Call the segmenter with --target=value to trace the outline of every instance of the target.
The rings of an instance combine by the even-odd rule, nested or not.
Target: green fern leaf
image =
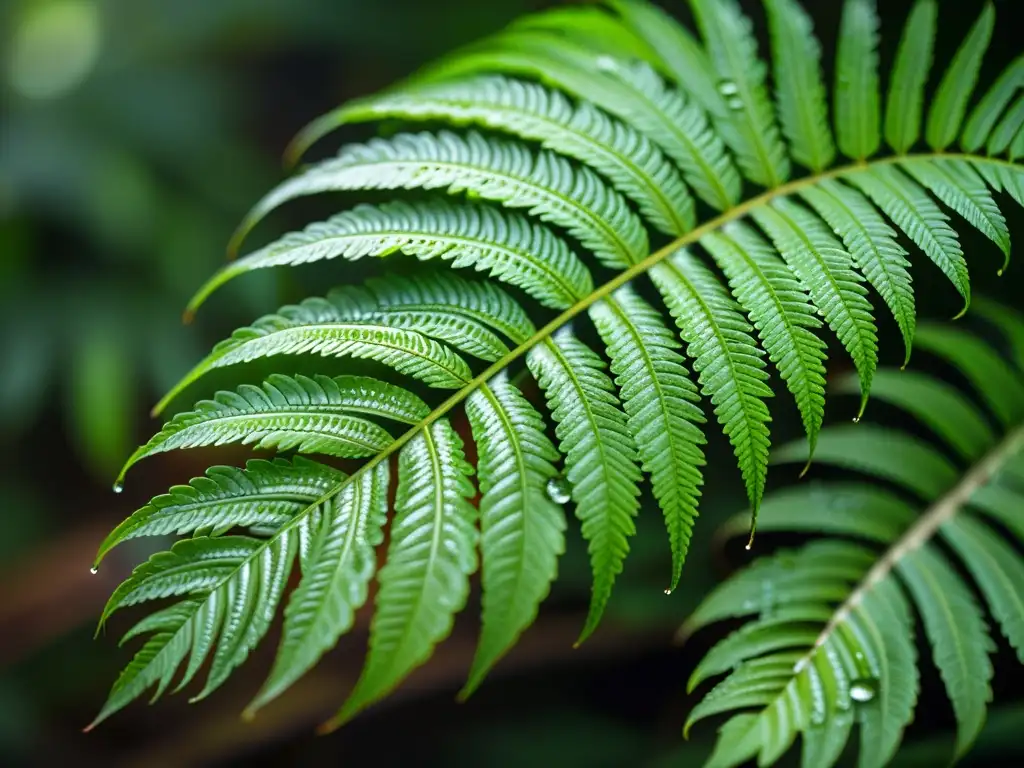
[[[965,312],[970,303],[969,277],[965,260],[955,232],[948,224],[948,218],[918,185],[895,168],[884,166],[877,166],[868,170],[851,173],[845,177],[863,192],[941,269],[964,299],[964,306],[960,313]]]
[[[347,146],[338,156],[315,165],[272,190],[248,214],[233,238],[232,250],[265,215],[293,198],[328,191],[390,189],[446,189],[453,194],[467,192],[517,208],[527,208],[541,219],[563,227],[606,264],[620,269],[647,256],[647,237],[644,228],[623,199],[587,168],[574,169],[566,159],[545,150],[536,155],[522,145],[470,132],[464,137],[444,130],[439,133],[400,134],[390,139],[374,139],[366,144]]]
[[[857,191],[834,180],[823,180],[819,185],[802,190],[801,195],[827,224],[839,235],[857,267],[887,304],[902,334],[905,348],[904,366],[909,362],[916,325],[915,301],[909,271],[910,264],[905,257],[907,253],[896,241],[896,233],[888,226],[868,200]]]
[[[363,672],[350,697],[327,727],[339,726],[358,712],[388,694],[410,671],[428,659],[435,644],[450,633],[454,614],[464,606],[469,591],[469,576],[476,570],[477,510],[467,501],[476,494],[468,478],[473,471],[464,458],[461,439],[446,421],[438,421],[412,439],[399,455],[399,481],[387,561],[381,569],[374,617],[371,627],[369,655]]]
[[[214,290],[235,277],[257,269],[303,264],[340,257],[351,261],[368,256],[385,257],[399,250],[425,261],[436,259],[450,260],[455,268],[471,268],[521,288],[546,306],[565,308],[594,289],[588,270],[563,241],[545,227],[533,224],[523,217],[480,205],[456,204],[443,200],[416,203],[392,202],[378,206],[362,205],[284,237],[222,268],[191,299],[188,311],[193,313]]]
[[[701,239],[701,244],[711,255],[728,280],[731,289],[741,305],[747,310],[766,351],[793,395],[800,412],[812,455],[824,413],[825,361],[825,344],[812,332],[822,324],[814,315],[807,295],[787,266],[776,255],[773,249],[750,228],[738,223],[726,226],[723,234],[712,233]]]
[[[688,93],[704,111],[715,117],[727,115],[727,108],[718,88],[718,79],[708,54],[694,35],[674,18],[659,7],[644,0],[604,0],[621,17],[622,21],[649,45],[659,68],[671,76],[677,85]]]
[[[913,523],[917,513],[904,499],[881,487],[850,482],[825,483],[812,481],[783,489],[767,495],[762,506],[759,525],[762,531],[798,531],[813,534],[841,534],[884,544],[891,543]],[[742,515],[737,515],[728,529],[742,531]],[[847,377],[854,391],[858,391],[855,377]]]
[[[343,124],[394,118],[422,121],[441,119],[452,125],[476,125],[513,134],[589,165],[612,182],[616,189],[637,203],[642,213],[664,233],[681,235],[694,226],[693,201],[679,174],[662,153],[647,137],[625,123],[610,118],[586,101],[575,107],[560,93],[537,84],[493,75],[457,82],[431,84],[405,92],[388,93],[350,103],[316,120],[297,137],[291,152],[297,154],[331,130]]]
[[[126,540],[139,537],[227,530],[235,526],[279,525],[292,518],[327,492],[345,477],[341,472],[299,456],[292,460],[249,460],[245,470],[229,467],[215,466],[207,470],[206,476],[193,479],[189,485],[172,487],[168,493],[154,498],[119,525],[101,543],[95,559],[96,568],[110,550]]]
[[[775,120],[774,110],[765,85],[766,67],[757,54],[757,45],[749,18],[742,14],[734,0],[691,0],[691,6],[720,80],[718,87],[731,113],[718,127],[727,136],[745,176],[755,183],[769,188],[778,186],[790,176],[790,166]]]
[[[975,302],[974,310],[978,315],[998,328],[1005,336],[1010,348],[1013,362],[1017,368],[1024,369],[1024,316],[1019,312],[1004,305],[981,297]]]
[[[235,331],[230,338],[218,343],[209,355],[192,369],[153,409],[158,414],[180,393],[210,370],[267,357],[285,354],[315,354],[338,357],[345,356],[374,360],[434,387],[455,389],[465,384],[473,376],[465,361],[445,346],[416,331],[390,327],[389,321],[341,320],[337,307],[324,300],[310,299],[297,306],[282,307],[278,314],[265,316],[249,327]]]
[[[913,415],[946,441],[960,456],[969,460],[978,458],[996,443],[996,437],[983,415],[953,387],[932,377],[912,371],[894,371],[882,369],[877,372],[872,385],[872,396],[892,404]],[[853,376],[845,376],[832,386],[836,393],[859,394],[859,382]]]
[[[1018,553],[985,525],[966,517],[959,517],[944,523],[941,531],[946,541],[960,556],[980,587],[994,616],[998,621],[1006,638],[1017,652],[1018,659],[1024,662],[1024,567]]]
[[[627,427],[636,444],[643,469],[651,475],[652,491],[662,510],[669,535],[672,554],[672,574],[668,590],[676,589],[689,545],[703,478],[700,469],[706,462],[701,447],[706,441],[698,425],[706,420],[695,403],[699,401],[697,389],[687,376],[677,339],[665,326],[656,310],[639,297],[629,286],[623,286],[610,298],[591,307],[590,316],[606,346],[615,380],[627,417]]]
[[[637,514],[640,473],[636,465],[636,450],[627,427],[627,417],[621,410],[611,381],[602,369],[605,363],[566,329],[530,351],[526,363],[544,391],[555,422],[560,449],[566,458],[566,476],[588,546],[594,579],[588,617],[576,645],[581,643],[593,632],[600,620],[628,550],[628,538],[636,532],[633,517]]]
[[[387,516],[388,473],[386,464],[380,464],[348,485],[340,495],[327,504],[303,567],[303,577],[286,606],[282,638],[272,670],[260,691],[246,711],[250,715],[282,692],[312,667],[324,652],[332,647],[340,636],[352,627],[355,611],[367,601],[369,582],[376,570],[375,548],[383,542],[383,529]]]
[[[131,631],[130,637],[143,631],[155,632],[120,676],[92,727],[143,693],[150,685],[157,684],[156,699],[167,688],[178,666],[191,651],[192,657],[179,688],[188,683],[213,651],[205,688],[191,700],[203,699],[218,687],[264,636],[280,600],[296,552],[297,536],[290,531],[266,541],[238,536],[211,538],[203,537],[181,540],[169,552],[159,553],[133,571],[133,575],[115,591],[104,610],[101,623],[117,609],[151,600],[175,596],[192,596],[177,609],[165,612],[166,621]]]
[[[1019,373],[1010,366],[989,346],[972,335],[954,328],[929,323],[922,324],[917,342],[919,347],[954,364],[971,383],[1001,423],[1008,428],[1024,416],[1024,386]]]
[[[867,292],[859,282],[863,279],[853,270],[852,257],[846,252],[820,219],[800,206],[781,198],[771,206],[767,206],[754,212],[753,217],[769,235],[785,260],[796,274],[827,322],[849,353],[861,378],[862,396],[861,413],[865,407],[877,361],[877,332],[872,315],[872,308],[866,297]]]
[[[965,126],[960,141],[961,148],[968,153],[975,152],[989,140],[999,118],[1020,88],[1024,86],[1024,56],[1019,56],[1001,74],[974,109]],[[1002,154],[1012,135],[1006,139],[1001,149],[994,152],[989,146],[989,154]]]
[[[835,156],[835,149],[828,121],[826,94],[820,71],[821,48],[813,34],[813,26],[806,12],[793,0],[765,0],[771,34],[774,59],[773,77],[776,84],[780,120],[783,132],[789,142],[793,159],[811,170],[820,171],[832,163]]]
[[[751,327],[743,320],[738,307],[712,273],[685,251],[680,251],[653,268],[650,274],[678,325],[705,395],[711,399],[716,416],[733,446],[751,505],[754,523],[763,493],[768,461],[768,423],[771,419],[763,398],[773,395],[764,382],[767,378],[762,355],[750,334]]]
[[[363,377],[289,377],[273,373],[261,387],[243,385],[235,392],[219,391],[213,400],[199,401],[195,410],[177,415],[155,436],[129,458],[117,479],[120,483],[129,468],[138,461],[153,454],[177,449],[239,442],[260,448],[293,449],[301,453],[319,453],[346,458],[369,457],[386,448],[393,438],[387,430],[373,422],[352,414],[361,413],[388,418],[411,425],[428,414],[429,409],[419,398],[400,388]]]
[[[1021,126],[1024,126],[1024,96],[1020,96],[1014,103],[992,131],[985,149],[989,155],[1001,155],[1011,148],[1012,143],[1015,147],[1021,130]],[[1014,153],[1012,160],[1021,154],[1018,148]]]
[[[821,464],[834,464],[895,482],[925,499],[935,499],[955,484],[958,474],[956,468],[940,453],[934,450],[926,443],[906,433],[871,425],[862,424],[836,427],[823,431],[820,436],[814,460]],[[777,448],[772,454],[772,463],[805,462],[808,458],[806,445],[801,441],[795,441]]]
[[[891,75],[885,114],[885,135],[887,143],[899,154],[904,154],[916,143],[920,135],[924,90],[932,64],[937,12],[936,0],[917,0],[905,24]]]
[[[1003,216],[988,190],[984,182],[967,162],[956,160],[933,160],[923,163],[919,158],[902,161],[901,166],[922,185],[928,189],[940,200],[957,212],[995,243],[1003,252],[1005,258],[1000,275],[1009,263],[1010,247],[1010,236]]]
[[[536,617],[538,605],[546,597],[557,572],[557,560],[564,550],[565,515],[562,507],[545,491],[558,473],[553,464],[560,456],[545,434],[543,418],[503,374],[472,394],[465,405],[479,453],[482,580],[483,591],[482,626],[480,641],[467,682],[459,698],[466,698],[477,688],[490,668],[501,658]]]
[[[519,32],[501,34],[485,47],[477,46],[427,70],[414,83],[465,77],[482,72],[505,72],[535,77],[594,104],[644,133],[679,165],[687,181],[698,195],[714,208],[724,210],[732,206],[740,197],[740,179],[718,134],[709,127],[701,110],[688,102],[677,92],[667,89],[651,68],[642,62],[628,63],[604,52],[596,52],[558,36]]]
[[[986,3],[983,11],[968,33],[948,67],[938,87],[929,112],[925,135],[928,145],[935,151],[943,150],[955,141],[960,131],[969,100],[974,90],[984,54],[990,41],[996,14],[991,3]]]
[[[959,724],[955,757],[962,757],[978,735],[984,722],[986,706],[993,696],[989,685],[994,671],[987,655],[994,649],[983,617],[971,593],[940,552],[929,544],[901,558],[898,568],[919,610],[927,633],[934,649],[934,660],[943,678]]]
[[[835,85],[834,120],[838,146],[842,153],[854,160],[862,160],[876,154],[880,143],[879,88],[878,81],[878,20],[874,0],[845,0],[837,43]]]

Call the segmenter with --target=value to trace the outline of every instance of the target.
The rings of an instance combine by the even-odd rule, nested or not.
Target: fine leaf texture
[[[386,563],[381,569],[366,666],[355,688],[332,722],[338,725],[387,694],[397,683],[429,657],[432,647],[450,633],[454,614],[463,607],[469,591],[469,577],[477,568],[475,528],[478,511],[467,501],[476,493],[468,478],[473,470],[465,461],[461,439],[446,421],[439,421],[408,443],[399,456],[399,480]]]
[[[317,118],[291,145],[292,160],[340,125],[363,138],[289,176],[254,206],[228,247],[232,257],[264,218],[301,215],[300,198],[318,195],[333,214],[254,244],[203,284],[186,310],[189,317],[224,283],[270,267],[288,278],[288,294],[312,279],[321,288],[242,328],[212,349],[155,407],[170,418],[127,462],[182,448],[236,443],[289,456],[210,471],[143,506],[101,544],[97,564],[118,543],[141,536],[183,536],[116,589],[103,621],[121,606],[167,600],[126,633],[136,650],[99,719],[148,691],[187,686],[205,670],[204,697],[242,663],[283,606],[283,636],[270,676],[247,711],[252,714],[308,672],[365,609],[372,625],[367,663],[347,704],[326,727],[339,725],[386,695],[429,658],[466,602],[479,556],[481,635],[461,696],[469,696],[532,624],[557,575],[571,503],[589,552],[593,591],[579,642],[595,632],[627,558],[643,493],[665,522],[667,591],[679,589],[703,488],[703,468],[719,448],[703,427],[711,412],[730,446],[750,504],[726,524],[725,537],[753,531],[763,505],[768,531],[825,537],[745,571],[695,612],[685,631],[728,617],[753,620],[694,679],[729,673],[697,717],[743,709],[727,723],[709,764],[773,763],[799,740],[805,768],[832,766],[857,729],[862,767],[881,766],[894,756],[918,695],[915,631],[920,627],[950,690],[962,752],[974,737],[986,706],[985,615],[965,596],[977,593],[1015,650],[1024,647],[1020,507],[1023,495],[1024,323],[1013,310],[980,302],[979,323],[958,331],[917,322],[915,285],[929,286],[928,306],[972,294],[958,229],[975,227],[1008,258],[1010,205],[1024,205],[1024,58],[1007,63],[985,53],[995,22],[989,3],[952,58],[934,38],[949,25],[935,0],[916,0],[899,40],[881,40],[875,0],[846,0],[831,19],[799,0],[764,0],[762,16],[738,0],[691,0],[691,29],[645,0],[605,0],[536,12],[454,52],[379,95],[362,96]],[[839,395],[879,396],[883,424],[824,427],[826,382]],[[875,367],[902,347],[940,356],[944,382]],[[806,437],[771,451],[772,392],[798,415]],[[800,462],[813,483],[786,497],[765,493],[770,463]],[[344,473],[293,454],[317,452],[345,461]],[[946,277],[911,274],[921,251]],[[880,322],[868,292],[877,294],[896,323]],[[854,361],[825,372],[827,349]],[[838,16],[835,44],[814,37]],[[969,618],[953,627],[943,601]]]
[[[687,252],[681,251],[654,268],[651,274],[681,332],[704,393],[711,401],[718,420],[733,446],[743,477],[754,520],[763,494],[768,458],[768,423],[771,419],[764,399],[773,395],[764,382],[767,378],[761,353],[750,334],[751,327],[745,322],[737,306],[711,272]]]
[[[333,647],[339,636],[352,627],[355,611],[367,600],[369,582],[376,570],[375,548],[383,541],[383,529],[387,514],[387,491],[389,479],[386,465],[379,465],[371,472],[365,473],[327,505],[312,540],[300,583],[291,596],[285,610],[282,637],[273,668],[259,693],[246,711],[250,714],[277,696],[312,667],[324,652]]]
[[[663,512],[672,550],[672,574],[668,589],[673,591],[678,584],[697,512],[697,505],[703,480],[700,468],[705,462],[701,446],[706,441],[698,425],[706,420],[695,403],[699,400],[697,389],[687,376],[677,339],[665,326],[658,312],[628,287],[623,287],[608,300],[591,307],[590,315],[606,345],[616,383],[627,415],[627,427],[637,446],[642,467],[651,477],[652,490]]]
[[[980,733],[991,700],[996,650],[975,587],[1019,657],[1024,639],[1024,561],[1014,547],[1024,528],[1012,523],[999,532],[975,515],[979,510],[998,522],[1017,519],[1022,497],[1010,488],[1020,469],[1024,435],[1024,414],[1019,413],[997,433],[985,421],[969,391],[926,375],[882,370],[875,382],[883,398],[907,410],[955,447],[966,463],[958,468],[916,436],[871,425],[825,427],[820,436],[816,460],[857,473],[842,480],[820,481],[767,495],[761,511],[761,530],[825,535],[799,548],[759,559],[713,591],[680,630],[686,636],[713,622],[745,616],[749,621],[720,642],[699,662],[688,688],[727,674],[692,711],[686,728],[713,714],[730,713],[708,765],[736,767],[755,757],[761,765],[773,764],[801,737],[803,767],[831,766],[839,760],[856,721],[860,732],[858,766],[879,768],[890,763],[915,712],[919,673],[914,644],[917,633],[925,639],[958,723],[951,759],[963,758]],[[977,345],[992,352],[986,341],[951,337],[943,343],[929,325],[923,331],[937,347],[971,351],[978,366]],[[807,447],[798,441],[775,452],[777,461],[803,460]],[[918,494],[917,500],[874,483],[881,478]],[[857,379],[849,375],[840,390],[855,393]],[[732,535],[743,530],[741,515],[725,531]],[[1024,371],[1015,368],[1012,381],[1024,380]],[[959,440],[958,425],[973,437]]]
[[[651,140],[627,124],[609,117],[588,102],[573,106],[562,93],[537,84],[499,76],[481,76],[463,81],[435,84],[360,100],[325,115],[309,126],[301,140],[304,147],[334,127],[347,123],[394,118],[422,121],[442,119],[454,125],[477,125],[514,134],[522,138],[539,142],[546,148],[566,155],[589,165],[609,179],[617,189],[638,204],[644,215],[662,231],[671,234],[683,234],[694,225],[693,202],[678,172]]]
[[[634,517],[637,513],[640,475],[636,462],[636,449],[611,381],[603,370],[604,364],[596,354],[566,330],[531,351],[527,363],[544,392],[555,423],[560,449],[565,456],[566,474],[590,556],[594,579],[590,607],[585,625],[576,644],[582,643],[595,629],[603,613],[628,550],[628,540],[635,532]]]
[[[503,375],[473,393],[467,402],[467,412],[479,454],[481,545],[483,598],[481,638],[462,697],[467,697],[537,615],[537,606],[546,596],[557,571],[557,558],[564,550],[565,514],[560,504],[554,502],[545,490],[557,473],[553,463],[561,458],[544,432],[544,420],[524,396]]]

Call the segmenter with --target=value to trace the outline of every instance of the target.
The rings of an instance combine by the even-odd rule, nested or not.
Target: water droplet
[[[859,423],[860,421],[861,420],[859,416],[855,416],[854,418],[853,416],[852,422],[855,424]]]
[[[664,590],[664,594],[667,595],[671,595],[672,593],[672,589],[670,588],[665,588]]]
[[[878,693],[878,684],[876,679],[872,678],[859,678],[851,682],[849,694],[851,699],[860,703],[866,703],[872,701]]]
[[[90,572],[93,576],[94,575],[98,574],[98,567],[94,566],[90,567]]]
[[[736,83],[730,80],[723,80],[718,87],[719,91],[724,97],[728,97],[736,95],[739,89]]]
[[[565,504],[571,500],[571,488],[565,478],[561,476],[556,476],[549,479],[546,486],[546,493],[549,499],[553,502],[560,505]]]
[[[997,275],[998,277],[1002,277],[1004,273],[1004,270],[1001,268],[997,270]]]
[[[112,489],[115,494],[121,494],[124,488],[123,483],[119,482],[115,482]]]
[[[735,111],[739,111],[744,108],[744,104],[743,100],[737,97],[738,98],[732,98],[727,101],[727,105],[731,110]]]
[[[752,543],[748,542],[744,547],[746,551],[750,551],[752,548]]]
[[[599,71],[614,71],[618,69],[618,65],[614,58],[608,55],[600,55],[595,60],[595,65]]]

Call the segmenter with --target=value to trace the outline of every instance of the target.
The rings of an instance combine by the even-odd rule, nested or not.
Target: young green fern
[[[1009,363],[977,336],[945,326],[925,325],[918,332],[916,347],[944,358],[966,372],[976,398],[928,375],[880,369],[872,394],[908,412],[958,458],[955,464],[938,447],[909,435],[873,425],[834,427],[821,431],[816,460],[873,477],[875,483],[813,482],[767,496],[760,515],[761,530],[822,534],[829,537],[755,562],[712,593],[686,622],[685,635],[727,617],[746,617],[751,621],[715,646],[692,673],[690,691],[712,677],[730,673],[693,710],[686,729],[708,716],[744,710],[727,721],[707,766],[736,766],[756,757],[761,765],[774,764],[800,735],[803,765],[828,768],[839,759],[855,723],[860,727],[860,765],[871,768],[889,763],[913,714],[919,677],[912,640],[918,615],[958,723],[954,756],[962,757],[980,732],[991,695],[993,638],[973,589],[955,567],[964,566],[1008,641],[1024,664],[1024,563],[1011,538],[1024,542],[1024,524],[1019,513],[1024,495],[1024,362],[1019,346]],[[1013,340],[1024,334],[1024,318],[998,305],[983,304],[982,314]],[[808,452],[804,444],[788,444],[775,451],[775,462],[804,461]],[[847,377],[836,384],[839,393],[857,392],[857,380]]]
[[[152,687],[165,690],[183,663],[189,680],[212,657],[207,695],[259,642],[278,603],[285,602],[285,633],[272,673],[249,712],[281,693],[348,629],[373,577],[391,483],[398,487],[365,673],[334,724],[381,698],[429,656],[463,606],[479,554],[484,592],[480,646],[464,694],[473,690],[534,619],[564,550],[564,504],[571,499],[591,557],[595,588],[581,640],[596,628],[626,558],[645,471],[666,521],[672,555],[670,590],[679,580],[702,486],[704,402],[731,442],[756,521],[769,465],[769,361],[794,396],[813,451],[824,413],[824,324],[836,334],[857,367],[863,403],[874,381],[878,342],[869,286],[895,316],[908,351],[916,333],[909,263],[892,227],[903,231],[970,301],[966,262],[945,205],[1008,250],[1007,230],[990,191],[1024,202],[1024,123],[1017,61],[968,115],[977,67],[992,22],[987,9],[967,39],[927,116],[892,116],[892,109],[920,111],[925,77],[906,62],[910,52],[930,47],[935,3],[921,0],[910,19],[890,86],[891,97],[884,132],[894,154],[881,154],[875,11],[869,0],[849,0],[841,32],[833,125],[810,19],[794,0],[766,1],[773,47],[774,102],[751,24],[733,0],[691,0],[704,41],[642,0],[612,0],[603,6],[570,6],[530,17],[421,71],[383,95],[359,99],[313,122],[292,144],[294,159],[338,125],[388,119],[410,129],[348,147],[288,179],[255,206],[232,241],[234,251],[266,214],[295,198],[322,192],[374,190],[395,200],[359,205],[253,251],[214,275],[189,305],[190,314],[220,285],[254,270],[336,259],[405,258],[402,276],[376,279],[282,308],[221,342],[155,408],[162,413],[209,371],[269,357],[281,373],[222,394],[173,419],[127,463],[173,448],[238,442],[366,460],[349,475],[299,457],[252,463],[244,470],[216,469],[139,510],[104,541],[99,558],[126,538],[159,533],[193,534],[135,571],[103,613],[160,596],[180,599],[128,631],[150,637],[116,683],[97,723]],[[365,359],[395,371],[394,383],[363,377],[286,377],[287,360],[295,355]],[[468,436],[478,448],[479,504],[462,444]],[[545,402],[531,402],[516,386],[521,374],[537,378]],[[465,405],[471,435],[456,435],[447,417]],[[576,333],[592,322],[604,349],[592,349]],[[287,600],[281,590],[297,561],[301,579]],[[923,125],[932,150],[912,154]],[[554,421],[558,447],[546,434],[544,413]],[[856,162],[835,166],[835,148]],[[423,131],[421,121],[452,129]],[[962,153],[947,148],[961,134]]]

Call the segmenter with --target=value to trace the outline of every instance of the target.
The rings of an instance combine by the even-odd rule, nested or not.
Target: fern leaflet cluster
[[[931,324],[920,327],[915,347],[958,365],[973,385],[974,397],[930,375],[881,369],[872,393],[906,412],[930,432],[937,444],[873,424],[826,428],[820,436],[815,460],[871,477],[875,482],[813,481],[766,497],[760,515],[761,530],[824,535],[802,547],[758,560],[711,593],[682,628],[685,635],[725,618],[744,617],[749,622],[715,645],[690,676],[689,689],[728,672],[691,712],[686,728],[710,716],[742,710],[725,723],[708,766],[738,766],[755,757],[762,766],[775,763],[800,735],[803,765],[827,768],[837,762],[856,724],[860,732],[859,765],[881,767],[891,760],[914,713],[920,677],[913,638],[920,624],[958,721],[954,757],[967,752],[984,723],[994,671],[990,657],[995,648],[989,622],[975,593],[979,591],[995,623],[1024,664],[1024,561],[1013,544],[1024,544],[1024,362],[1019,347],[1008,363],[983,338],[948,326]],[[1024,318],[1002,306],[984,302],[981,315],[1002,334],[1019,339],[1024,332]],[[778,463],[807,460],[807,446],[793,443],[777,448],[773,458]],[[858,392],[857,381],[848,377],[837,382],[838,393]]]
[[[122,607],[157,598],[176,599],[128,631],[149,638],[115,684],[97,723],[153,686],[163,693],[182,664],[188,680],[212,658],[204,695],[215,689],[261,639],[277,606],[284,602],[285,634],[272,673],[250,710],[280,694],[349,628],[374,576],[379,581],[366,670],[334,724],[388,694],[447,635],[479,562],[484,587],[481,642],[466,691],[471,691],[532,621],[554,578],[565,535],[564,502],[571,499],[590,553],[595,588],[581,640],[596,628],[627,555],[646,473],[670,534],[672,589],[680,578],[701,491],[706,411],[731,442],[756,522],[768,472],[773,369],[795,399],[813,452],[824,414],[825,325],[838,338],[858,370],[863,408],[876,376],[878,349],[873,290],[896,318],[908,353],[916,335],[910,263],[895,231],[902,231],[970,299],[967,264],[947,208],[1008,249],[1008,236],[993,191],[1024,204],[1024,138],[1020,62],[1011,65],[976,106],[969,103],[994,16],[987,6],[944,75],[927,115],[921,110],[927,78],[907,60],[930,48],[936,21],[933,0],[919,0],[904,33],[883,120],[875,9],[871,0],[846,0],[831,109],[809,17],[794,0],[766,0],[772,44],[771,68],[760,56],[752,24],[734,0],[692,0],[700,38],[644,0],[611,0],[603,6],[573,6],[533,15],[428,67],[384,94],[356,100],[314,121],[293,143],[293,159],[342,124],[388,120],[402,130],[350,146],[290,177],[257,203],[231,242],[236,251],[266,214],[297,198],[320,193],[370,191],[391,201],[360,204],[247,253],[213,276],[189,305],[192,313],[221,285],[257,269],[366,258],[397,260],[403,272],[281,308],[221,342],[155,408],[162,413],[208,372],[270,357],[278,372],[263,382],[247,382],[175,417],[127,463],[170,449],[240,441],[297,455],[236,470],[217,468],[137,511],[104,542],[100,557],[126,538],[172,532],[190,537],[139,567],[111,599],[103,619]],[[395,378],[294,376],[289,361],[299,356],[361,359],[392,370]],[[304,452],[366,461],[349,473],[300,457]],[[523,374],[537,379],[545,402],[529,400],[516,383]],[[457,434],[448,416],[465,405],[470,434]],[[391,539],[379,574],[377,548],[388,525]],[[588,323],[596,329],[599,349],[583,341]],[[466,459],[465,440],[476,445],[477,469]],[[283,588],[293,570],[301,576],[287,599]]]

